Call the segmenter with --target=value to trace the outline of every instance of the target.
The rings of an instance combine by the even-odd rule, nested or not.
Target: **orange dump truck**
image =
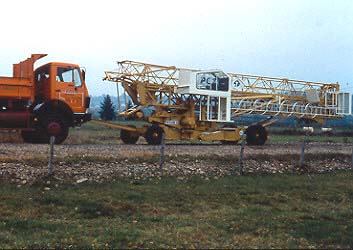
[[[45,54],[32,54],[31,57],[17,64],[13,64],[13,77],[0,77],[0,128],[5,129],[20,129],[22,137],[25,142],[34,143],[48,143],[51,135],[55,135],[55,143],[60,144],[68,137],[69,127],[78,126],[91,119],[91,115],[87,111],[90,103],[90,99],[85,82],[85,71],[75,64],[54,62],[43,65],[34,70],[34,63],[39,59],[47,55]]]

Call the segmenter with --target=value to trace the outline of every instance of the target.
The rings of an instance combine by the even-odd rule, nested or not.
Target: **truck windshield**
[[[59,82],[74,83],[76,87],[78,87],[82,85],[82,83],[80,73],[78,69],[77,68],[67,67],[58,67],[57,70],[56,81]]]

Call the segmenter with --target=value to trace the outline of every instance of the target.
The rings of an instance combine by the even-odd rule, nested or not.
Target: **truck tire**
[[[247,138],[246,136],[247,144],[250,145],[264,145],[265,141],[266,142],[268,134],[265,128],[261,125],[252,125],[247,128],[246,132]]]
[[[50,131],[51,127],[55,126],[59,131],[56,133],[55,138],[55,144],[60,144],[65,141],[67,137],[69,132],[69,128],[68,124],[64,118],[62,116],[58,115],[48,115],[48,116],[44,118],[41,122],[40,137],[41,143],[50,143],[50,139],[51,133]]]
[[[120,135],[120,139],[126,144],[136,144],[137,140],[138,140],[139,136],[134,135],[132,132],[125,130],[121,130]]]
[[[153,145],[160,145],[162,141],[162,136],[164,132],[162,128],[158,126],[152,125],[153,126],[149,127],[145,134],[145,138],[148,144]]]

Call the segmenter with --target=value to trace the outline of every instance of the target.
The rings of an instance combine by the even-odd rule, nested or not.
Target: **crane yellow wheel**
[[[126,144],[136,144],[136,143],[138,139],[140,137],[133,132],[125,130],[121,130],[120,135],[121,140]],[[133,126],[128,126],[131,127],[135,127]]]

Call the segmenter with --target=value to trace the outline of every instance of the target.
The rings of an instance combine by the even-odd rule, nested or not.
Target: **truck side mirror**
[[[84,69],[82,69],[81,73],[82,71],[82,75],[84,82],[85,80],[86,73]]]

